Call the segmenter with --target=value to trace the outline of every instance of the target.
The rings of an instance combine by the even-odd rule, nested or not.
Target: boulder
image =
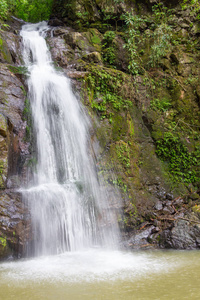
[[[178,219],[174,224],[173,228],[164,230],[160,236],[160,246],[164,248],[179,249],[196,249],[200,248],[200,222],[194,220],[190,217],[186,216],[186,217]]]

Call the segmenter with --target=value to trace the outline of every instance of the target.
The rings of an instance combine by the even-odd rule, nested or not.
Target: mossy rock
[[[11,64],[13,62],[12,57],[11,55],[8,47],[2,36],[0,34],[0,59],[1,57],[3,61],[8,63]]]
[[[2,236],[0,236],[0,259],[2,259],[7,258],[10,254],[11,256],[11,251],[8,245],[6,238]]]
[[[192,211],[199,216],[197,217],[200,217],[200,205],[196,205],[192,207]]]
[[[8,148],[6,140],[0,134],[0,189],[5,188],[5,181],[7,177],[8,165]]]
[[[7,135],[7,121],[5,117],[0,113],[0,135],[3,135],[1,136],[6,137]]]
[[[96,29],[95,28],[91,28],[89,29],[88,30],[88,31],[82,33],[82,35],[86,37],[90,43],[95,49],[97,52],[101,52],[101,42],[103,38],[102,34]]]

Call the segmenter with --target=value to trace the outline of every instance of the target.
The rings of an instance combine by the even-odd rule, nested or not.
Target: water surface
[[[14,262],[5,262],[0,265],[0,287],[1,295],[0,299],[5,300],[11,299],[20,300],[28,299],[31,300],[51,300],[49,299],[63,300],[67,299],[74,300],[94,300],[107,299],[111,300],[122,299],[145,299],[149,300],[158,299],[200,299],[200,252],[196,251],[176,251],[165,251],[125,253],[125,252],[94,249],[80,252],[69,252],[59,255],[36,258],[29,260],[22,260]]]

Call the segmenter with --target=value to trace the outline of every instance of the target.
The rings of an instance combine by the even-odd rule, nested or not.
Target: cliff
[[[123,212],[119,217],[122,231],[129,242],[125,243],[128,247],[165,247],[182,249],[199,248],[199,220],[198,216],[199,204],[199,157],[200,153],[199,132],[200,127],[199,116],[199,60],[200,40],[199,5],[188,2],[168,1],[96,1],[74,0],[72,1],[55,1],[50,25],[55,26],[52,37],[48,39],[53,57],[71,79],[83,102],[87,106],[94,124],[94,135],[100,143],[101,151],[97,155],[97,164],[99,172],[103,173],[108,185],[113,185],[119,187],[124,201]]]
[[[0,259],[11,257],[20,257],[24,255],[26,246],[30,231],[30,223],[28,210],[22,201],[20,192],[16,189],[20,188],[25,171],[24,163],[29,152],[28,147],[29,145],[25,138],[26,134],[26,122],[23,117],[24,104],[26,93],[22,81],[24,71],[23,67],[18,67],[21,65],[20,42],[20,38],[15,31],[0,31]],[[13,22],[12,25],[16,29],[18,25]]]

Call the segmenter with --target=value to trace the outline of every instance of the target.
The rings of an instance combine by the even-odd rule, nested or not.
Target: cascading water
[[[100,244],[104,246],[115,243],[116,232],[113,225],[107,226],[110,216],[107,204],[106,191],[102,192],[102,188],[98,181],[93,160],[90,154],[89,122],[81,106],[71,91],[69,79],[55,70],[44,38],[48,27],[45,22],[32,25],[24,25],[21,32],[24,44],[23,57],[29,72],[28,84],[34,131],[36,135],[37,163],[36,169],[31,186],[23,190],[23,197],[28,203],[31,213],[34,236],[33,255],[55,254],[66,251],[72,251],[95,246]]]

